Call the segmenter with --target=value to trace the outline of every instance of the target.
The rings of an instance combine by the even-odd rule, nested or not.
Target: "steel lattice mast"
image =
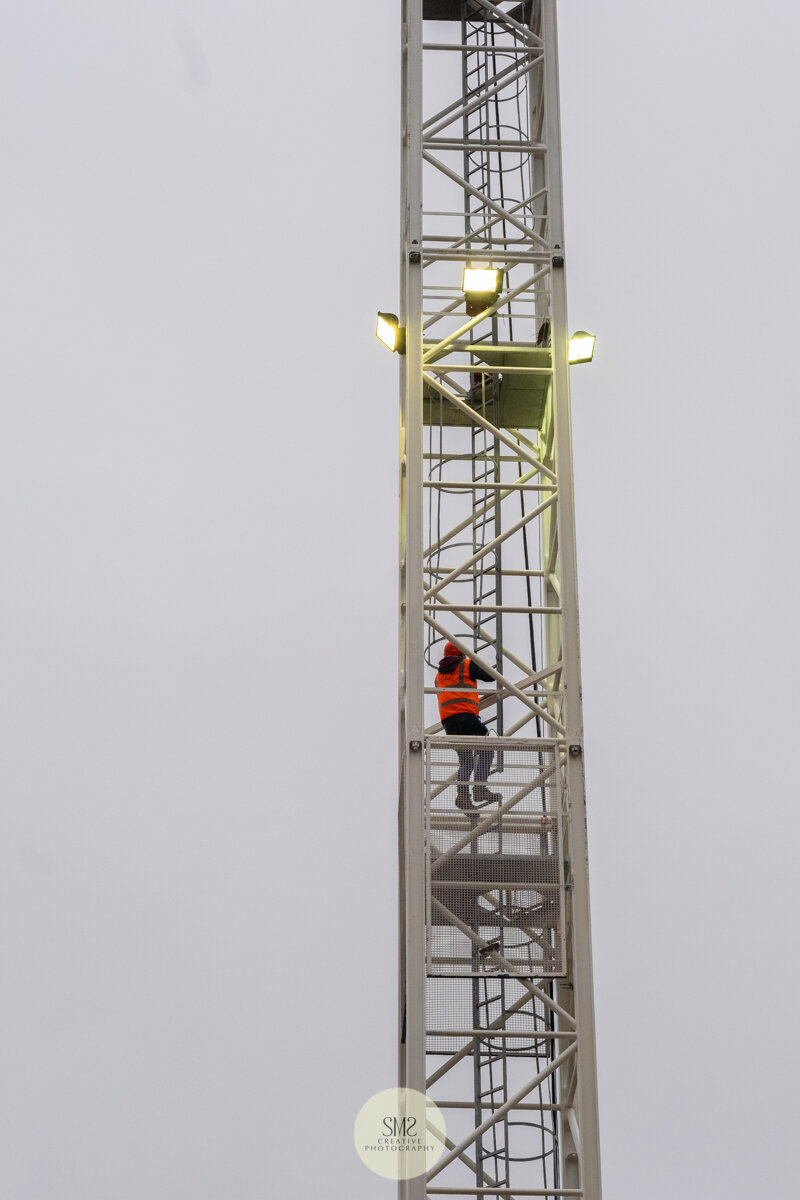
[[[403,177],[401,322],[408,336],[401,372],[400,1002],[399,1083],[429,1093],[448,1118],[448,1149],[428,1175],[399,1184],[404,1200],[442,1195],[575,1196],[600,1200],[600,1181],[584,781],[555,11],[555,0],[403,0]],[[481,714],[493,731],[491,787],[502,799],[474,815],[455,807],[457,773],[488,740],[445,738],[438,722],[433,673],[445,639],[455,642],[494,680],[481,691]],[[503,284],[497,298],[466,306],[460,280],[465,266],[499,267]]]

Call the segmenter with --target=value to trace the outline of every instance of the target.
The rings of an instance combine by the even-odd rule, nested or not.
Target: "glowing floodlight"
[[[502,274],[501,270],[492,268],[466,267],[463,272],[462,289],[470,300],[484,299],[488,305],[498,295],[501,289]]]
[[[402,354],[405,353],[405,329],[400,327],[397,315],[390,313],[383,313],[379,312],[377,316],[376,335],[387,348]]]
[[[569,364],[583,363],[592,361],[596,340],[596,336],[583,331],[578,331],[569,339]]]

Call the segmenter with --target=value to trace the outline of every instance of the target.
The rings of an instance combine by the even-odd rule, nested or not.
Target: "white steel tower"
[[[448,1121],[447,1149],[427,1175],[399,1183],[402,1200],[441,1196],[566,1196],[600,1200],[600,1181],[573,496],[565,267],[567,262],[562,210],[555,0],[403,0],[403,173],[401,326],[406,342],[401,368],[400,921],[399,1084],[429,1093]],[[452,642],[492,678],[480,688],[481,719],[491,728],[491,738],[448,738],[439,725],[434,674],[446,640]],[[492,757],[488,784],[496,799],[473,813],[455,802],[479,793],[466,778],[488,746]],[[496,270],[478,295],[464,295],[466,267]]]

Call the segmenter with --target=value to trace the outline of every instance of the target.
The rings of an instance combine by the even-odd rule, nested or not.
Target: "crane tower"
[[[399,1182],[401,1200],[443,1196],[572,1197],[600,1200],[600,1183],[572,464],[555,0],[403,0],[401,310],[396,323],[401,369],[400,724],[400,974],[399,1083],[433,1099],[448,1121],[445,1151],[426,1175]],[[446,737],[439,721],[435,669],[448,640],[491,678],[479,684],[480,716],[491,737]]]

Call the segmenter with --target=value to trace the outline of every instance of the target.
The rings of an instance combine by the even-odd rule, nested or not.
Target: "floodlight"
[[[376,335],[391,351],[395,351],[401,354],[405,354],[405,330],[399,326],[399,319],[396,314],[379,312],[377,316]]]
[[[499,294],[501,289],[502,271],[494,268],[466,267],[463,272],[462,289],[469,298],[486,298],[488,302]]]
[[[596,336],[583,331],[578,331],[569,339],[569,364],[583,363],[592,361],[596,339]]]

